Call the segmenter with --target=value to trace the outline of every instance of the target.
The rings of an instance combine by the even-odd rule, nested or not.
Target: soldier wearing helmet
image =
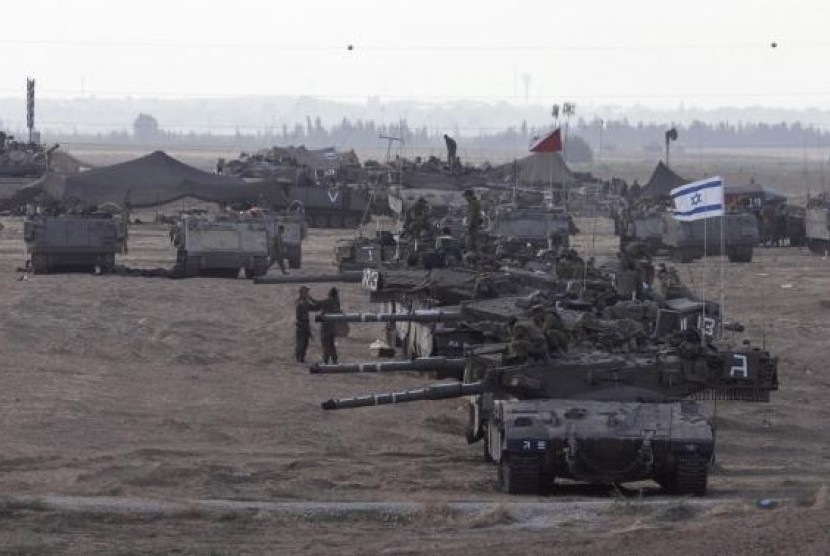
[[[304,362],[310,338],[312,334],[309,318],[309,312],[320,310],[320,304],[309,295],[309,289],[306,285],[299,288],[299,297],[296,303],[295,315],[296,319],[295,360],[300,363]]]

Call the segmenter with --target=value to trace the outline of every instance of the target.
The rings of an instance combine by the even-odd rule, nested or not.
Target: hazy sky
[[[40,97],[123,96],[310,95],[361,101],[374,94],[384,98],[462,98],[524,102],[525,75],[529,76],[529,100],[544,104],[571,100],[579,104],[644,104],[658,107],[744,105],[801,107],[830,105],[830,74],[826,61],[830,54],[830,1],[697,0],[693,1],[650,0],[512,1],[423,1],[313,0],[309,2],[152,0],[31,0],[3,3],[0,45],[5,49],[0,77],[0,96],[23,96],[26,76],[36,77]]]

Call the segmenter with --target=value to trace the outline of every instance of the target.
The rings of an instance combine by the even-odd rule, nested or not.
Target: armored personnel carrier
[[[670,213],[663,213],[663,232],[661,242],[675,262],[687,263],[704,256],[719,255],[726,255],[730,262],[751,263],[754,247],[761,241],[757,221],[753,214],[738,212],[728,213],[723,216],[688,222],[677,221]],[[724,226],[724,245],[725,253],[721,253],[721,230]]]
[[[766,351],[745,346],[733,348],[683,341],[635,354],[582,353],[566,354],[544,361],[511,363],[491,345],[471,352],[465,360],[439,358],[413,361],[410,365],[379,363],[375,364],[314,366],[311,373],[428,370],[459,378],[460,382],[435,384],[421,389],[351,398],[331,399],[322,404],[323,409],[332,410],[417,401],[468,397],[470,419],[466,435],[468,442],[483,441],[485,458],[498,464],[499,484],[509,494],[544,494],[559,477],[603,485],[653,479],[669,493],[681,495],[702,495],[706,492],[709,469],[715,447],[715,427],[695,399],[768,401],[770,392],[777,389],[777,360]]]
[[[543,207],[524,207],[512,205],[498,205],[489,214],[491,223],[489,231],[491,235],[506,238],[515,238],[524,243],[528,243],[537,248],[546,248],[550,237],[556,237],[560,247],[565,249],[570,247],[569,238],[573,231],[573,224],[564,209],[551,209]]]
[[[270,265],[271,243],[266,222],[263,218],[212,217],[186,215],[171,228],[171,240],[177,249],[177,260],[174,273],[180,276],[195,276],[205,274],[221,274],[236,275],[242,268],[247,276],[254,277],[266,274]]]
[[[51,216],[40,214],[28,218],[24,224],[24,237],[27,251],[31,256],[31,264],[34,274],[41,274],[63,270],[72,270],[109,272],[115,269],[115,254],[126,252],[128,231],[126,222],[119,217],[108,213],[94,213],[92,214]]]

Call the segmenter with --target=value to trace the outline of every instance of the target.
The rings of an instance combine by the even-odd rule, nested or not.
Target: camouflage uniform
[[[470,189],[464,193],[468,203],[467,212],[467,250],[474,253],[478,251],[478,243],[479,230],[482,225],[481,204]]]
[[[337,364],[338,358],[335,342],[337,334],[337,324],[330,322],[322,322],[320,331],[321,335],[322,356],[324,364],[332,363]],[[332,295],[330,291],[329,296],[320,303],[320,314],[338,313],[342,312],[340,307],[339,298],[336,294]]]
[[[420,238],[423,231],[429,231],[429,226],[426,202],[421,196],[406,214],[404,225],[404,233],[411,238]]]
[[[547,339],[540,329],[530,320],[519,320],[512,325],[511,334],[511,338],[508,354],[510,358],[521,362],[525,361],[529,358],[536,360],[542,360],[547,359],[548,350]]]
[[[297,362],[304,362],[310,338],[312,334],[309,318],[309,312],[320,310],[320,304],[307,295],[307,288],[303,286],[295,307],[296,323],[295,358]]]
[[[274,238],[273,243],[273,256],[278,264],[283,275],[287,275],[289,273],[286,270],[284,262],[285,256],[285,249],[282,231],[278,231]]]
[[[545,337],[547,342],[548,351],[553,353],[564,352],[568,351],[568,343],[569,335],[559,314],[553,309],[537,311],[535,315],[534,321]]]

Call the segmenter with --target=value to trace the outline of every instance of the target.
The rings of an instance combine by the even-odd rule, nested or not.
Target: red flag
[[[539,138],[531,144],[530,149],[531,152],[561,152],[563,147],[562,144],[560,128],[558,128],[553,131]]]

